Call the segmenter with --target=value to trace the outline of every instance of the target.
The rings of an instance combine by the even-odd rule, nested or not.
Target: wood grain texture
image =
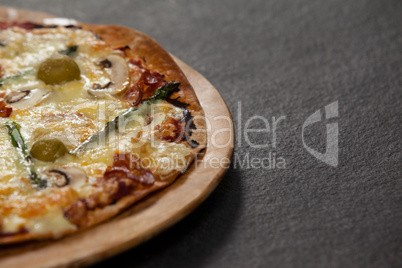
[[[195,162],[183,176],[179,177],[175,183],[169,187],[152,195],[126,210],[118,216],[92,228],[77,233],[58,240],[32,242],[0,247],[0,267],[65,267],[86,265],[106,258],[146,241],[172,225],[184,217],[199,205],[215,188],[226,171],[228,165],[226,160],[231,158],[233,152],[234,136],[233,124],[229,110],[217,90],[200,74],[176,58],[174,58],[187,77],[194,89],[201,104],[204,109],[207,123],[207,132],[208,136],[207,149],[197,158]],[[49,15],[30,11],[5,8],[0,8],[0,19],[23,20],[42,22],[43,18],[52,17]],[[225,159],[226,167],[211,164],[210,159]]]

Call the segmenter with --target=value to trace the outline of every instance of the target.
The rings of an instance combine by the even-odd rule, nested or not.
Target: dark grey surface
[[[236,118],[238,111],[238,101],[242,102],[242,123],[235,122],[237,128],[253,115],[261,115],[268,118],[286,116],[277,129],[277,148],[252,149],[241,137],[242,144],[236,146],[235,156],[242,159],[248,153],[251,158],[264,158],[272,151],[286,160],[286,169],[257,169],[233,166],[215,192],[187,218],[149,242],[99,264],[94,267],[359,267],[402,267],[402,156],[401,152],[402,62],[402,1],[394,0],[338,0],[218,1],[112,1],[43,1],[2,0],[0,4],[38,10],[91,23],[118,24],[136,28],[152,36],[169,51],[203,74],[221,93]],[[306,118],[315,111],[337,100],[339,105],[339,165],[335,168],[318,161],[304,149],[301,137],[301,127]],[[311,147],[325,149],[325,124],[317,124],[308,134],[308,143]],[[249,134],[253,142],[273,140],[268,133]]]

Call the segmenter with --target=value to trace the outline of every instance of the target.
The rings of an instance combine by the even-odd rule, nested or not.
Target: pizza
[[[30,22],[6,22],[0,22],[0,244],[39,239],[58,238],[94,225],[112,217],[145,196],[174,182],[177,177],[186,171],[195,157],[206,145],[205,115],[193,89],[182,72],[168,53],[152,39],[144,34],[126,27],[111,25],[93,25],[83,24],[63,26],[38,24]]]

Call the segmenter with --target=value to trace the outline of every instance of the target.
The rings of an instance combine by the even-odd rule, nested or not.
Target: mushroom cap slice
[[[108,70],[112,81],[104,86],[100,86],[97,84],[91,89],[88,90],[89,93],[97,97],[104,97],[108,95],[115,95],[120,93],[127,89],[130,83],[129,70],[128,64],[125,59],[121,56],[117,54],[109,54],[109,55],[98,60],[98,64],[104,69]]]
[[[19,109],[26,109],[30,108],[34,106],[41,101],[49,94],[51,90],[50,89],[42,88],[36,88],[32,89],[27,89],[16,91],[9,93],[5,99],[6,102],[12,106]]]
[[[46,173],[45,174],[49,176],[51,180],[51,185],[54,187],[61,187],[69,185],[73,188],[77,189],[81,187],[85,184],[86,184],[88,176],[87,175],[82,169],[75,167],[54,167],[44,172]]]

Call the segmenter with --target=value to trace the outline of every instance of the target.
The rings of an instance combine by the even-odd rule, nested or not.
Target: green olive
[[[63,142],[62,143],[59,139],[53,138],[49,139],[43,139],[38,141],[34,143],[30,151],[30,154],[35,158],[42,161],[47,162],[53,162],[67,153],[67,149]]]
[[[47,84],[57,84],[74,80],[80,78],[80,70],[77,64],[73,59],[66,55],[58,54],[47,59],[41,63],[38,69],[37,78],[43,81]]]

